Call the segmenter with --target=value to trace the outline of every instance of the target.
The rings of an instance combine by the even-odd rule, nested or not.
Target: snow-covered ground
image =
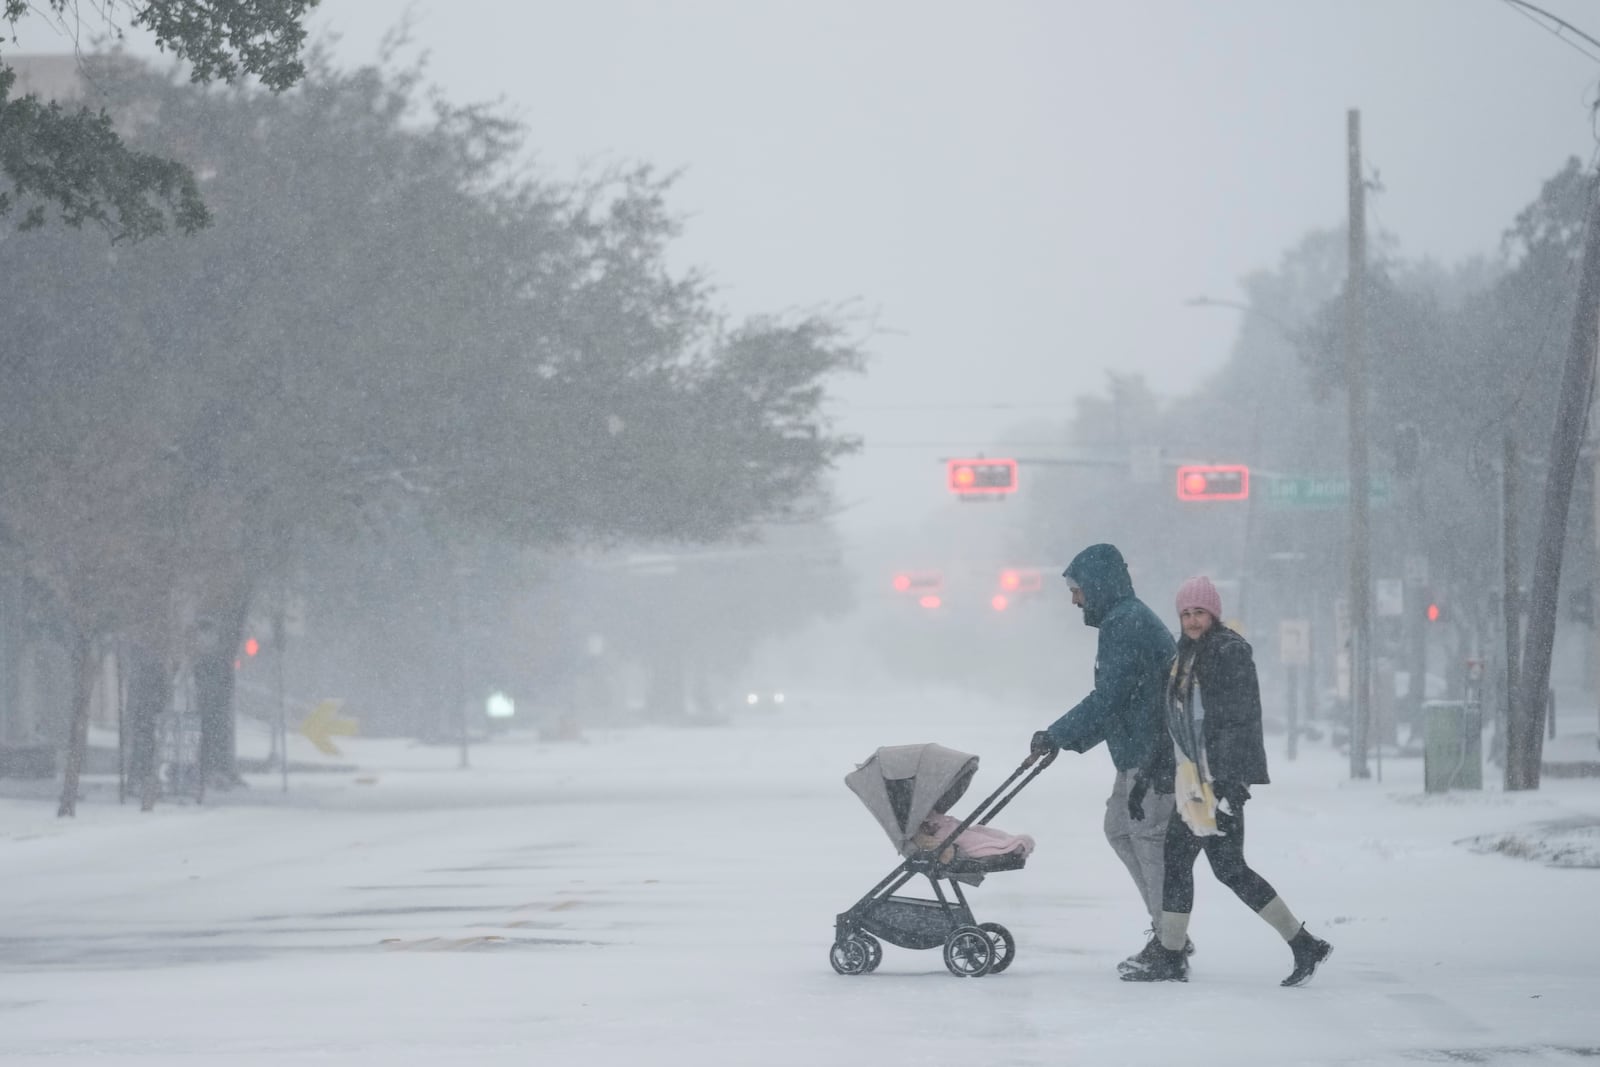
[[[889,948],[877,974],[840,978],[827,963],[833,920],[895,864],[884,836],[841,779],[878,745],[933,741],[982,755],[983,766],[961,814],[1019,761],[1038,716],[948,696],[832,697],[716,730],[648,728],[591,734],[582,744],[543,744],[516,734],[473,749],[471,770],[456,770],[456,750],[369,739],[340,740],[359,772],[296,775],[286,796],[271,775],[201,807],[169,805],[143,815],[96,779],[76,820],[55,820],[49,799],[0,799],[0,1059],[17,1064],[618,1064],[1176,1064],[1565,1063],[1600,1057],[1600,871],[1470,848],[1470,839],[1518,836],[1529,842],[1600,823],[1600,781],[1549,779],[1538,793],[1422,795],[1420,762],[1385,762],[1383,783],[1348,781],[1344,759],[1315,743],[1290,764],[1270,740],[1275,780],[1249,807],[1249,856],[1335,954],[1305,989],[1280,989],[1291,960],[1282,941],[1199,868],[1191,982],[1148,986],[1118,982],[1113,965],[1140,944],[1145,919],[1099,828],[1111,768],[1104,752],[1064,756],[995,822],[1040,841],[1027,869],[995,876],[969,895],[979,920],[1004,922],[1018,939],[1017,964],[1002,975],[961,981],[946,973],[938,952]]]

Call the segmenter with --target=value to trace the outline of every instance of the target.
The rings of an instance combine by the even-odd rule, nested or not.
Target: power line
[[[1590,60],[1600,63],[1600,54],[1590,52],[1563,35],[1563,31],[1569,31],[1600,50],[1600,41],[1555,15],[1525,0],[1503,0],[1507,5],[1512,7],[1514,11],[1550,32],[1560,40]],[[1552,27],[1539,22],[1540,17],[1556,25]]]
[[[1070,401],[1025,403],[1005,402],[973,403],[921,403],[899,404],[856,404],[848,402],[837,402],[840,408],[857,411],[864,411],[985,410],[1057,409],[1075,406],[1076,400]]]

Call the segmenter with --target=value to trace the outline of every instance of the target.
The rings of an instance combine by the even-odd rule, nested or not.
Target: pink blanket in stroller
[[[1031,854],[1035,846],[1034,839],[1027,835],[1012,835],[991,826],[973,825],[959,835],[953,843],[957,856],[976,859],[1019,852],[1025,857]],[[936,813],[923,821],[913,842],[919,849],[934,849],[954,830],[959,826],[961,821],[949,815]],[[947,863],[950,857],[946,856],[941,859]]]

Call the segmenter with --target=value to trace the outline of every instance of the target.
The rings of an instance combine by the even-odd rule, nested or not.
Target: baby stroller
[[[982,827],[1055,759],[1055,752],[1030,756],[987,799],[932,847],[916,840],[924,821],[936,813],[941,816],[963,796],[978,768],[978,757],[933,744],[883,747],[844,779],[885,830],[905,860],[850,909],[838,915],[829,961],[841,976],[871,973],[882,960],[881,940],[903,948],[919,950],[942,946],[946,968],[957,977],[979,977],[1004,971],[1015,957],[1015,942],[1009,931],[997,923],[976,923],[960,884],[978,886],[988,874],[1023,868],[1027,859],[1023,850],[974,859],[952,848],[957,838],[975,824]],[[918,874],[927,877],[936,899],[894,895]],[[943,892],[941,881],[947,881],[954,901]],[[1010,787],[1032,766],[1032,770],[1014,789]]]

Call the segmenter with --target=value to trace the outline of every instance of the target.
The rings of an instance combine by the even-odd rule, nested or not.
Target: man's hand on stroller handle
[[[1046,730],[1041,730],[1034,733],[1031,740],[1029,757],[1025,765],[1033,763],[1043,756],[1056,754],[1059,747]]]

